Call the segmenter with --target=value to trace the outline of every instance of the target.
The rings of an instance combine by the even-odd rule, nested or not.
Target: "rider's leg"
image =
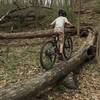
[[[63,50],[64,42],[64,33],[60,33],[59,36],[59,38],[60,50],[59,50],[61,54],[63,54]]]
[[[59,50],[59,54],[60,52],[59,56],[59,60],[64,60],[63,50],[64,44],[64,33],[60,32],[59,35],[59,46],[60,44]]]
[[[59,48],[59,59],[61,60],[63,60],[64,56],[63,57],[63,52],[64,40],[64,29],[62,28],[55,28],[54,31],[55,32],[59,34],[59,40],[57,44]],[[60,58],[61,58],[62,59],[60,59]]]

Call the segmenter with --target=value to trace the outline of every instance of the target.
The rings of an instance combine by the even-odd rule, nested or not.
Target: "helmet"
[[[65,18],[66,14],[66,11],[63,9],[59,9],[58,15],[60,16],[64,16]]]

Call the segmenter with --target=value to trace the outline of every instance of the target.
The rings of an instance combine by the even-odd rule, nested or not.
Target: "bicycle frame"
[[[53,41],[54,45],[56,48],[55,47],[56,50],[55,51],[56,55],[59,54],[60,51],[59,50],[58,43],[59,39],[59,35],[54,35],[53,37]]]
[[[58,44],[59,39],[59,35],[57,34],[58,35],[53,35],[52,38],[52,40],[47,41],[43,46],[41,49],[40,56],[40,62],[43,68],[45,68],[47,70],[51,68],[52,68],[52,67],[55,63],[57,56],[59,57],[60,50],[59,49],[59,42]],[[67,58],[66,51],[69,47],[70,49],[72,45],[69,44],[69,43],[73,44],[72,43],[70,36],[66,36],[68,35],[66,33],[64,40],[64,52],[63,52],[66,59],[70,58],[69,57],[69,55]],[[67,44],[68,42],[68,47],[65,47],[66,43],[65,45],[65,41]],[[50,46],[50,48],[47,47]],[[46,58],[45,60],[43,59]]]

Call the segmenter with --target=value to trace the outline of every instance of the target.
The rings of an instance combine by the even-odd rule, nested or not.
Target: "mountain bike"
[[[59,48],[58,43],[59,39],[59,35],[57,34],[58,35],[53,35],[52,38],[52,40],[50,40],[44,43],[40,51],[40,63],[43,68],[47,70],[51,69],[55,63],[57,58],[58,55],[59,57]],[[71,56],[73,49],[73,42],[71,36],[67,36],[67,34],[65,34],[64,39],[64,43],[63,54],[65,59],[68,60]]]

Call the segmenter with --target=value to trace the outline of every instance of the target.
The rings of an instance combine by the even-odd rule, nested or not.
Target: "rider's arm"
[[[51,28],[53,28],[55,24],[56,20],[55,20],[48,26]]]
[[[65,27],[69,26],[73,26],[68,20],[65,16]]]
[[[55,25],[56,21],[56,18],[50,25],[53,26],[51,25]]]

